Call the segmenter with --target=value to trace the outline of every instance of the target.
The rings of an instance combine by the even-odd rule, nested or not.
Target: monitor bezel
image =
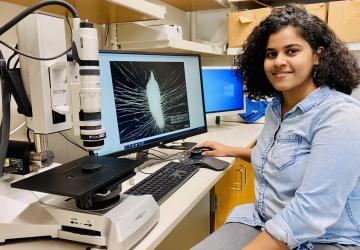
[[[207,125],[205,107],[204,95],[203,84],[202,72],[201,59],[200,54],[194,53],[183,53],[161,52],[134,51],[118,50],[99,50],[99,54],[101,53],[114,54],[121,54],[154,55],[177,56],[188,56],[197,57],[199,64],[199,70],[202,99],[202,106],[203,112],[204,126],[203,126],[186,131],[178,133],[172,135],[168,135],[168,138],[162,138],[157,141],[141,146],[102,155],[100,156],[118,157],[134,153],[172,142],[190,137],[208,132]],[[96,154],[96,150],[94,153]]]
[[[224,110],[214,111],[210,112],[206,112],[206,109],[205,112],[207,117],[223,116],[236,115],[241,114],[246,112],[246,96],[244,91],[243,94],[243,109]],[[202,66],[202,71],[203,69],[218,70],[227,69],[236,70],[236,67],[234,66]],[[205,100],[204,101],[204,106],[205,104]],[[205,96],[203,97],[205,98]]]

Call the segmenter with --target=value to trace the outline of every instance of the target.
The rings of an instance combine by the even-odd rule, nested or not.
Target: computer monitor
[[[102,92],[102,122],[107,134],[103,148],[94,152],[100,156],[121,156],[188,137],[207,132],[203,95],[200,56],[195,54],[181,54],[111,51],[100,51],[99,55],[100,67],[100,76]]]
[[[234,114],[237,115],[241,113],[245,112],[245,99],[244,94],[243,83],[241,78],[233,67],[229,66],[211,66],[207,67],[202,67],[203,87],[204,91],[205,109],[207,114],[212,114],[213,116],[220,115],[230,115]]]

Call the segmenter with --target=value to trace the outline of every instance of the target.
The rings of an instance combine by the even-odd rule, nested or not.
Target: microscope
[[[0,70],[2,90],[3,118],[1,125],[0,171],[0,201],[1,205],[0,220],[0,243],[5,243],[9,239],[47,236],[86,243],[110,250],[120,250],[132,248],[159,220],[159,207],[151,195],[137,197],[120,194],[122,182],[134,175],[134,169],[139,163],[131,160],[106,157],[96,157],[90,154],[103,146],[106,135],[105,130],[101,125],[101,95],[97,32],[92,23],[85,21],[81,21],[75,9],[65,1],[57,0],[45,0],[31,6],[0,28],[0,36],[15,25],[17,25],[18,49],[11,48],[19,54],[20,69],[8,70],[0,54]],[[34,132],[36,157],[42,158],[49,163],[53,157],[46,147],[46,135],[74,128],[75,135],[79,135],[90,155],[62,165],[23,175],[3,174],[3,168],[9,143],[10,109],[10,95],[13,95],[18,105],[18,112],[26,116],[26,126]],[[47,5],[59,5],[67,9],[72,15],[72,43],[70,49],[66,49],[64,19],[52,16],[31,13]]]

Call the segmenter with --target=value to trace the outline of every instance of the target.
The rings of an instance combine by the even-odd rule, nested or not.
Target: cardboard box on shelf
[[[329,26],[343,42],[360,42],[360,0],[353,0],[349,1],[338,1],[329,3],[328,24]]]
[[[249,10],[229,13],[228,18],[228,47],[232,48],[241,47],[241,46],[255,27],[267,16],[271,13],[271,8],[260,8]],[[308,12],[319,17],[321,19],[326,22],[327,16],[327,3],[317,3],[315,4],[308,4],[304,5]]]
[[[313,4],[305,4],[304,6],[307,11],[311,14],[317,16],[322,20],[325,22],[327,22],[327,18],[328,10],[327,3],[317,3]]]
[[[228,16],[228,47],[233,48],[240,47],[247,38],[254,28],[256,26],[267,16],[271,13],[271,8],[259,8],[261,9],[256,9],[244,11],[229,13]]]

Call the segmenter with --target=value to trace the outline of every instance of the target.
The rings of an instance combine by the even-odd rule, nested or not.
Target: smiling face
[[[296,28],[288,26],[281,29],[277,32],[270,35],[267,44],[264,63],[264,70],[268,79],[275,89],[283,93],[284,98],[291,97],[300,100],[317,88],[312,78],[312,73],[314,65],[319,63],[319,53],[313,53],[309,43],[300,36]]]

